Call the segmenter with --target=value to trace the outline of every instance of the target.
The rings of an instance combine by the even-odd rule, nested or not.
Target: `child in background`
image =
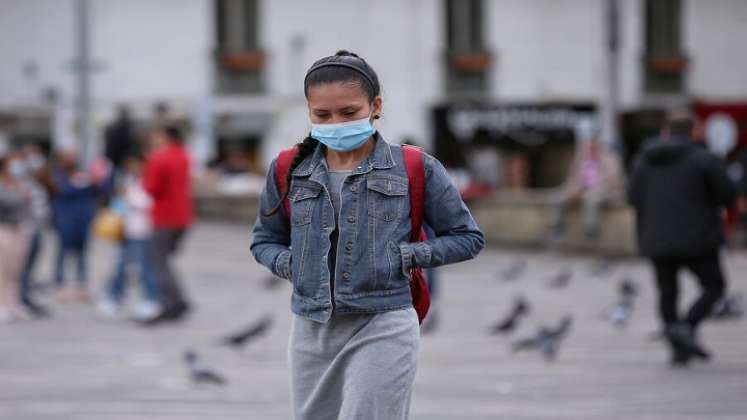
[[[53,181],[55,193],[52,203],[53,225],[59,237],[59,247],[55,265],[55,281],[58,288],[57,299],[61,301],[76,301],[88,302],[91,298],[87,288],[87,263],[86,258],[90,227],[96,211],[98,197],[104,186],[101,181],[104,175],[85,173],[78,168],[78,156],[75,152],[69,151],[60,154],[58,158],[57,167],[53,173]],[[77,256],[77,290],[65,290],[65,262],[69,255]]]
[[[160,311],[158,288],[151,260],[151,242],[152,224],[150,218],[150,209],[152,205],[152,199],[142,187],[141,181],[144,165],[144,159],[140,156],[133,155],[128,157],[125,161],[121,193],[112,203],[113,210],[122,216],[124,228],[124,237],[120,250],[120,256],[102,302],[98,305],[102,315],[110,318],[118,315],[123,303],[127,280],[127,270],[129,266],[134,265],[138,267],[143,295],[143,301],[136,310],[135,316],[139,319],[145,319],[157,315]]]

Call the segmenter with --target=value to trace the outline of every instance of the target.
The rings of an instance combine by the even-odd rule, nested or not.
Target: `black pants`
[[[696,300],[688,312],[684,320],[694,328],[711,313],[712,307],[725,291],[725,283],[721,269],[718,253],[701,257],[685,259],[653,259],[659,293],[659,310],[662,321],[667,326],[680,321],[677,307],[679,294],[678,273],[681,267],[687,268],[698,278],[702,291],[700,297]]]
[[[174,229],[156,228],[153,234],[152,241],[153,265],[159,287],[161,305],[165,311],[187,303],[179,283],[179,281],[171,265],[171,259],[178,250],[186,232],[184,229]]]

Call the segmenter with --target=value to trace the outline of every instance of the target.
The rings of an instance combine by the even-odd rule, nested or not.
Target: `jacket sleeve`
[[[718,157],[711,155],[707,155],[708,160],[705,166],[705,175],[707,184],[717,204],[729,207],[735,203],[737,196],[737,185],[730,179],[723,163]]]
[[[462,261],[473,258],[485,247],[485,239],[456,188],[442,164],[431,156],[424,154],[424,161],[426,179],[424,211],[424,222],[433,229],[435,236],[423,242],[415,243],[402,243],[400,247],[404,261],[409,262],[411,267],[429,268]]]
[[[276,161],[273,161],[268,172],[265,185],[260,195],[259,210],[253,230],[253,238],[250,249],[257,262],[271,270],[276,276],[290,280],[291,273],[290,228],[288,216],[282,206],[276,213],[270,216],[265,215],[280,201],[280,195],[275,182],[275,173]]]
[[[642,170],[643,170],[642,158],[640,156],[635,160],[627,186],[627,201],[634,207],[641,207]]]

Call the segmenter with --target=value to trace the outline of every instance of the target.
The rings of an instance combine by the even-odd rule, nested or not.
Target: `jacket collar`
[[[353,171],[353,175],[367,173],[374,169],[389,169],[395,166],[395,164],[390,146],[377,131],[374,135],[376,141],[374,149]],[[324,156],[325,148],[321,143],[318,143],[313,153],[299,164],[293,172],[293,176],[304,177],[314,174],[318,176],[317,172],[326,172],[327,170]]]

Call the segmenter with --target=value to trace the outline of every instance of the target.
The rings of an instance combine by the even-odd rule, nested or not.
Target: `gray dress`
[[[289,360],[294,418],[298,420],[345,420],[349,419],[382,420],[408,419],[410,401],[416,370],[419,341],[419,328],[417,315],[413,307],[408,309],[372,314],[333,314],[328,323],[319,323],[293,314],[289,346]],[[339,213],[341,187],[350,172],[330,171],[328,188],[336,214]],[[336,232],[332,236],[331,262],[336,252]],[[331,263],[331,273],[334,273],[334,262]]]

